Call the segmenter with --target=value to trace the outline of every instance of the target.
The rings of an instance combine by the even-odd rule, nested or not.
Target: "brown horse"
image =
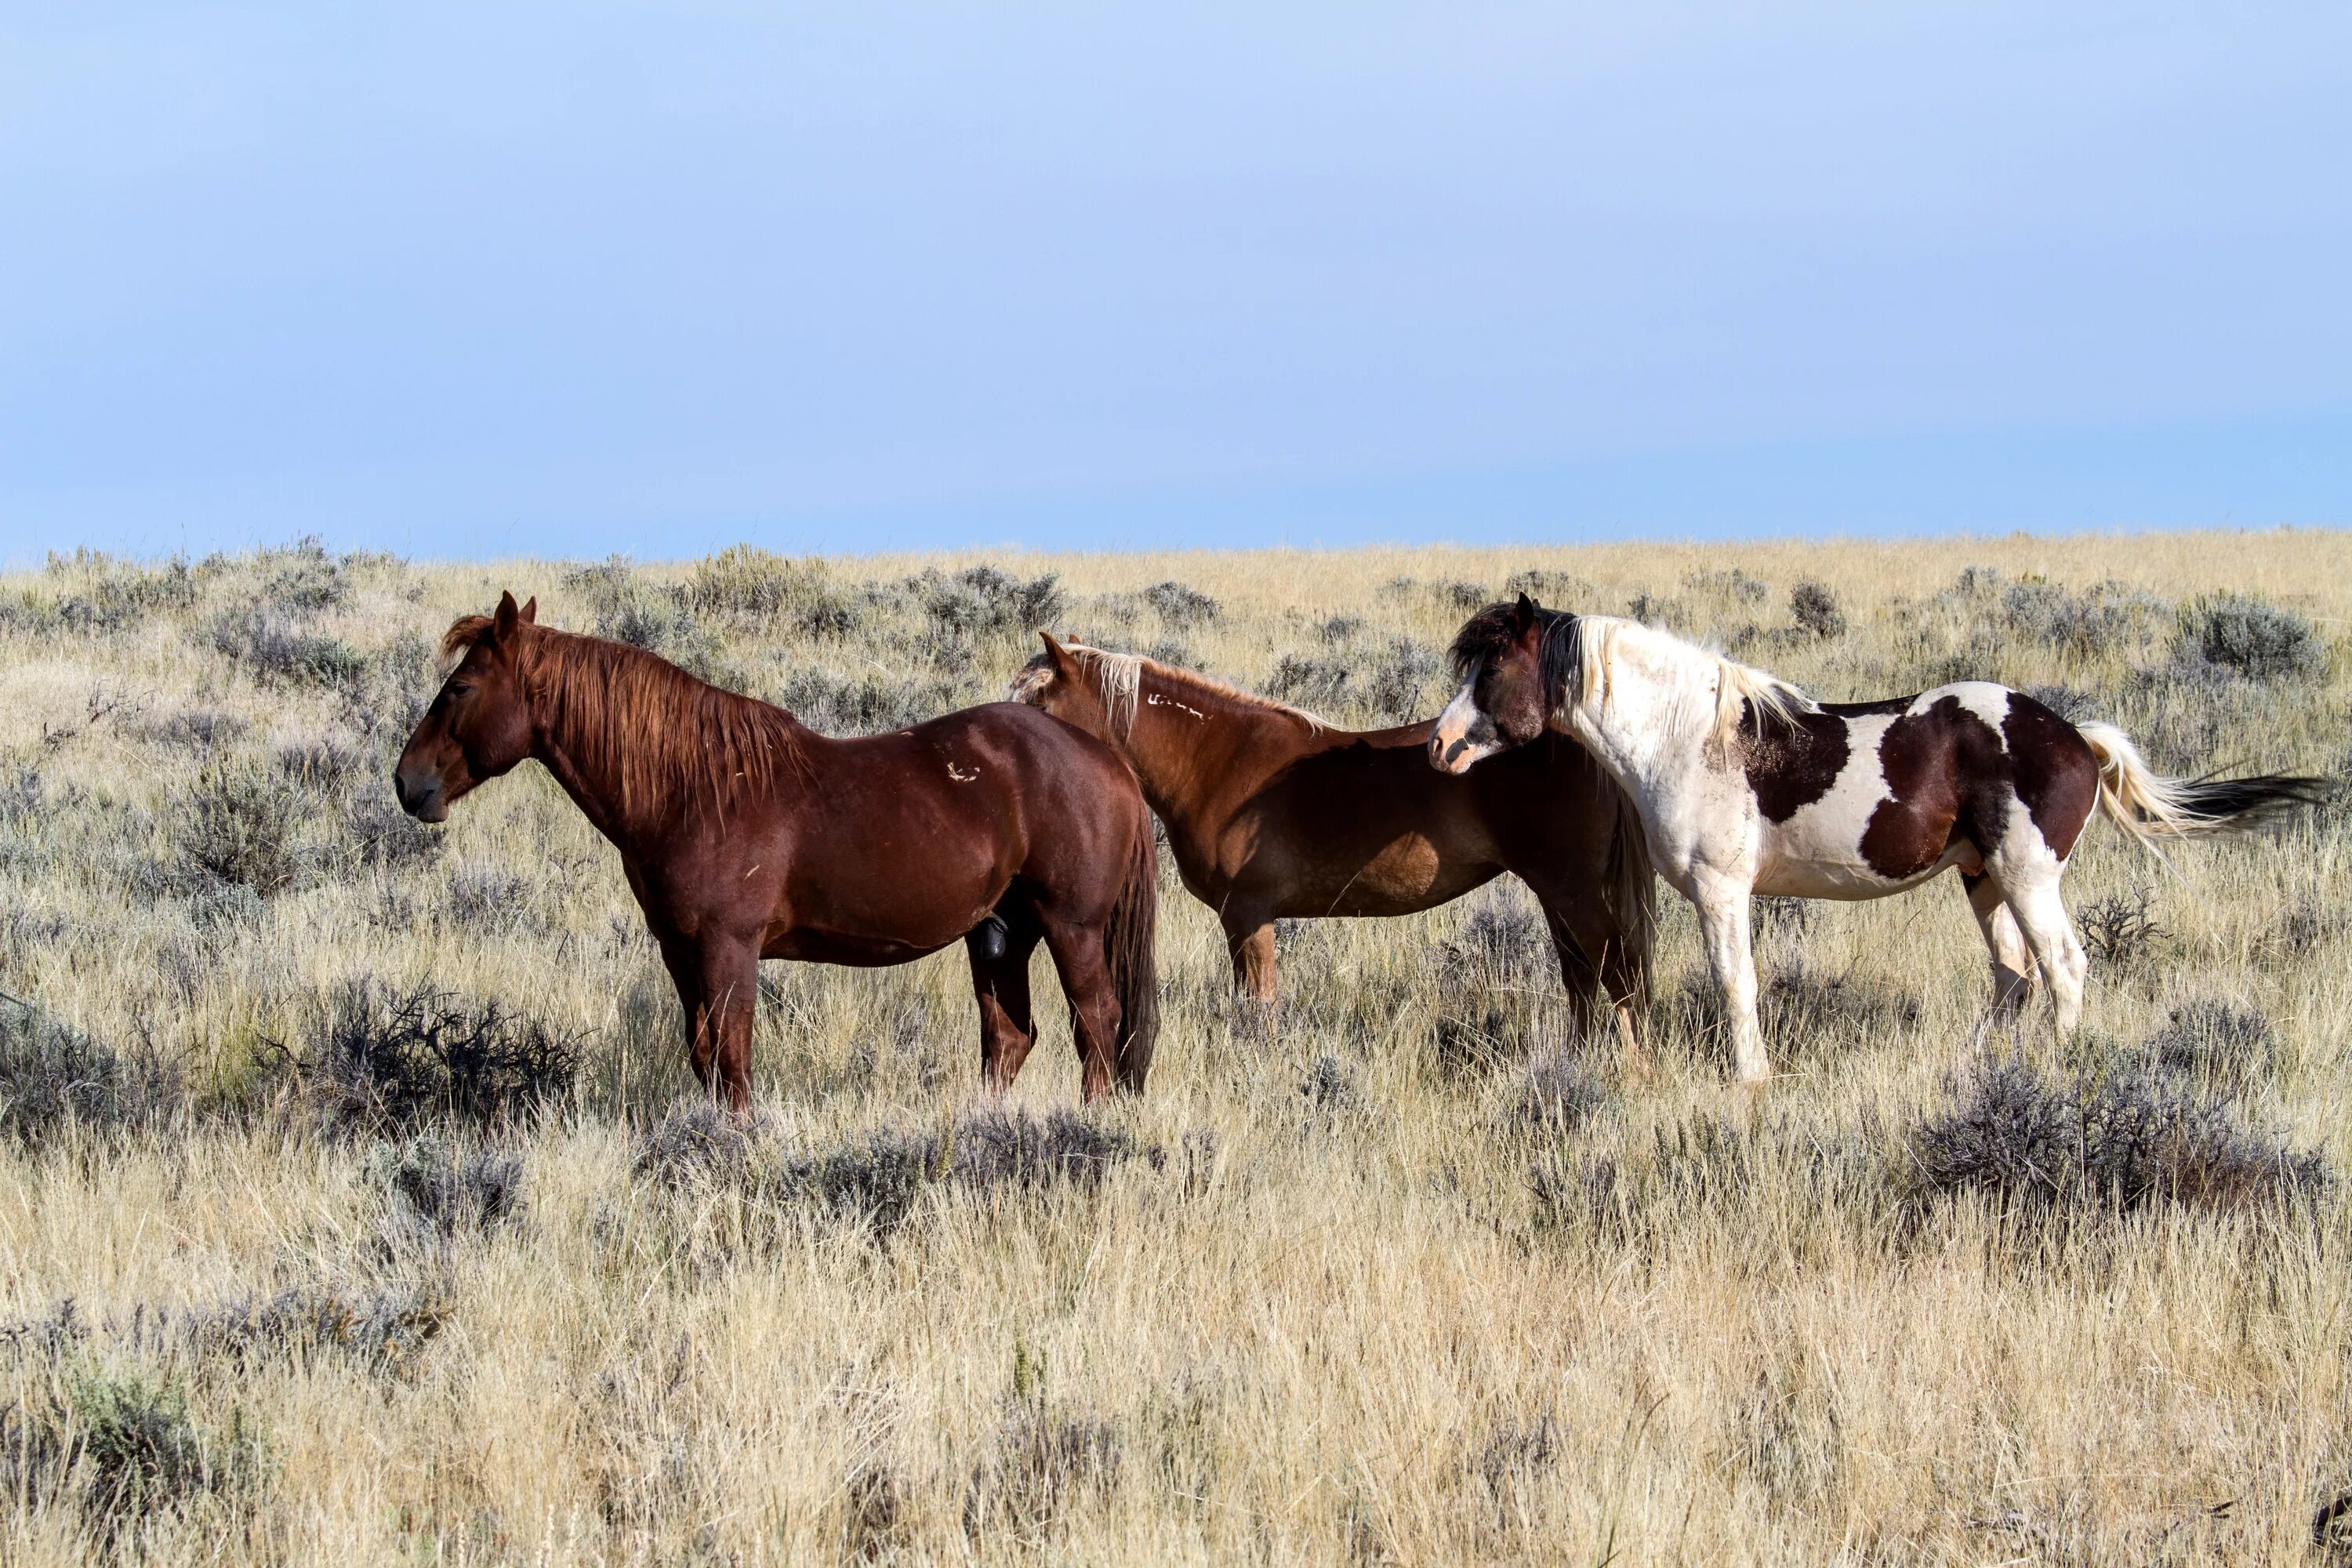
[[[818,735],[781,709],[711,687],[640,648],[535,626],[535,600],[519,609],[509,593],[491,616],[458,619],[443,644],[458,661],[399,760],[394,782],[402,807],[424,821],[441,822],[457,798],[530,758],[540,761],[617,850],[683,1003],[688,1044],[697,1076],[738,1111],[747,1107],[759,961],[769,956],[866,966],[906,963],[963,938],[981,1011],[982,1077],[992,1090],[1009,1087],[1034,1041],[1027,970],[1036,942],[1045,941],[1071,1005],[1087,1098],[1143,1086],[1156,1032],[1156,854],[1147,809],[1129,769],[1109,747],[1029,709],[1004,702],[959,711],[895,733],[844,741]]]
[[[1590,1027],[1601,984],[1613,994],[1622,1041],[1635,1050],[1634,1016],[1646,1001],[1654,916],[1653,879],[1637,816],[1587,753],[1563,736],[1457,779],[1435,773],[1424,760],[1431,722],[1367,732],[1336,730],[1304,713],[1169,665],[1042,637],[1046,648],[1017,678],[1013,694],[1114,744],[1136,769],[1150,804],[1163,824],[1185,887],[1217,912],[1229,942],[1237,988],[1264,1002],[1276,998],[1274,928],[1276,919],[1402,915],[1436,907],[1509,870],[1530,886],[1545,912],[1578,1027]]]

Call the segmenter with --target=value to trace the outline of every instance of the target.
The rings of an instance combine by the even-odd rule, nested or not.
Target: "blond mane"
[[[1610,702],[1613,666],[1621,657],[1621,645],[1636,640],[1662,646],[1689,668],[1695,677],[1711,676],[1713,710],[1707,717],[1707,752],[1716,758],[1731,756],[1747,707],[1752,703],[1760,721],[1767,715],[1786,724],[1799,709],[1813,706],[1801,690],[1781,679],[1660,629],[1622,617],[1580,615],[1579,621],[1580,665],[1576,689],[1562,693],[1563,710],[1583,700],[1601,711]],[[1702,694],[1694,687],[1677,694],[1678,701],[1696,700]]]
[[[1141,678],[1147,669],[1158,679],[1211,697],[1299,721],[1318,734],[1331,727],[1318,716],[1202,673],[1137,655],[1119,653],[1079,643],[1069,643],[1065,649],[1088,667],[1115,737],[1123,742],[1130,738],[1139,700]]]

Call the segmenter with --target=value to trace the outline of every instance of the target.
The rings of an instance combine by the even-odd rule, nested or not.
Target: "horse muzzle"
[[[424,778],[412,783],[405,773],[396,770],[393,780],[395,795],[403,810],[418,820],[426,823],[445,822],[448,814],[447,797],[439,778]]]

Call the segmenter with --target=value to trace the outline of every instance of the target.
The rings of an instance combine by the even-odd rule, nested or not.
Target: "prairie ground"
[[[1759,919],[1776,1082],[1753,1102],[1728,1086],[1688,910],[1666,893],[1649,1076],[1560,1034],[1556,969],[1515,884],[1420,918],[1286,928],[1278,1017],[1236,1007],[1216,924],[1166,876],[1160,948],[1167,1020],[1149,1094],[1084,1114],[1050,973],[1039,976],[1046,1036],[1004,1113],[974,1102],[977,1028],[961,952],[878,973],[767,965],[750,1131],[695,1112],[674,997],[609,848],[535,764],[485,788],[429,830],[393,808],[389,763],[434,688],[437,635],[510,586],[552,625],[627,637],[837,732],[888,727],[1002,693],[1043,626],[1187,663],[1357,724],[1434,712],[1444,643],[1469,608],[1524,583],[1548,604],[1655,618],[1833,698],[1892,695],[1968,674],[2122,723],[2165,770],[2348,771],[2352,544],[2343,533],[2279,531],[1738,546],[777,560],[435,566],[299,547],[192,563],[68,557],[0,579],[0,1551],[8,1563],[486,1562],[2326,1562],[2340,1545],[2314,1515],[2352,1489],[2351,810],[2152,858],[2095,826],[2068,881],[2095,952],[2084,1030],[1973,1041],[1989,984],[1957,883],[1870,905],[1769,905]]]

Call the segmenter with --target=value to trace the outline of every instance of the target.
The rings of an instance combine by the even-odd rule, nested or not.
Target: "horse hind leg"
[[[2049,988],[2055,1025],[2062,1035],[2072,1032],[2079,1023],[2087,978],[2088,956],[2064,906],[2060,888],[2063,863],[2053,861],[2024,877],[2001,876],[2002,892],[2032,957],[2036,972]]]
[[[1993,999],[1977,1032],[1975,1043],[1980,1044],[1993,1028],[2010,1025],[2019,1016],[2032,989],[2036,967],[2023,935],[1999,884],[1986,873],[1962,873],[1963,885],[1989,953],[1993,983]]]
[[[1104,950],[1103,927],[1047,920],[1044,923],[1044,937],[1071,1008],[1076,1043],[1082,1064],[1082,1098],[1089,1102],[1108,1094],[1113,1087],[1120,1010]]]
[[[1033,1047],[1035,1036],[1030,982],[1030,962],[1040,933],[1024,913],[1001,909],[964,939],[981,1020],[982,1084],[989,1093],[1001,1095],[1010,1088]]]

